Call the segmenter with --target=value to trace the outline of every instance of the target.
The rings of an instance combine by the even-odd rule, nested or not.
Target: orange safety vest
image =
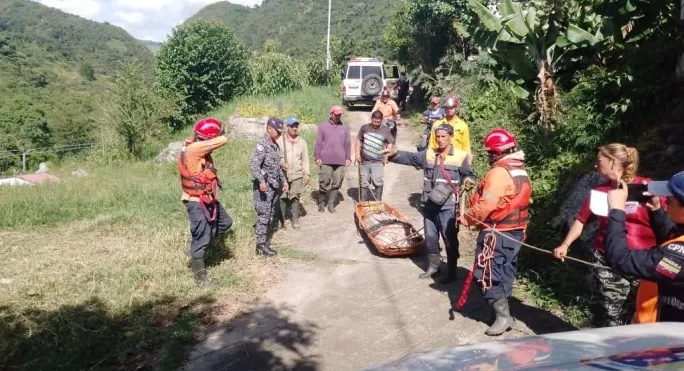
[[[505,160],[499,163],[493,165],[505,168],[513,180],[515,187],[515,196],[504,207],[493,210],[484,222],[488,224],[493,225],[498,229],[504,230],[525,229],[527,226],[529,218],[529,207],[532,191],[532,185],[523,163],[518,160]],[[484,187],[484,179],[479,186],[479,190],[471,197],[470,204],[473,205],[478,201]]]
[[[658,297],[659,293],[658,288],[658,284],[652,281],[640,280],[636,300],[634,323],[652,323],[657,322],[658,314]],[[662,247],[674,242],[684,242],[684,235],[667,241],[658,247]]]
[[[213,159],[208,153],[205,157],[205,163],[198,174],[191,174],[187,166],[185,154],[183,150],[178,158],[177,163],[181,181],[181,187],[184,192],[193,197],[197,197],[201,198],[205,197],[216,198],[218,179],[217,172],[213,165]]]

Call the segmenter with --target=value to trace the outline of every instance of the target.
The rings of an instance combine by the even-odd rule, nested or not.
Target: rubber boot
[[[278,228],[283,228],[281,229],[287,230],[287,227],[285,223],[286,221],[286,213],[287,209],[288,201],[287,199],[280,198],[279,201],[279,212],[277,213],[278,223],[279,224]]]
[[[495,320],[493,324],[485,331],[485,334],[491,336],[498,336],[515,326],[515,321],[511,315],[510,315],[508,299],[506,298],[501,298],[496,300],[490,300],[490,304],[494,310],[495,316]]]
[[[428,254],[428,258],[429,266],[427,271],[419,275],[419,278],[422,279],[430,278],[430,277],[438,272],[441,262],[441,258],[440,254]]]
[[[291,209],[291,220],[293,229],[298,230],[300,229],[299,221],[300,211],[300,202],[297,198],[292,200]]]
[[[256,248],[256,254],[258,255],[260,254],[268,257],[269,256],[274,256],[278,253],[277,252],[271,249],[268,245],[269,244],[261,244],[257,243]]]
[[[318,211],[322,213],[323,212],[325,211],[326,200],[326,196],[328,196],[327,192],[321,191],[319,191],[318,198]]]
[[[458,259],[454,253],[450,253],[449,249],[447,249],[447,264],[446,262],[447,271],[445,275],[440,276],[437,282],[440,284],[448,284],[455,281],[457,278],[457,263]]]
[[[339,190],[332,190],[329,192],[328,199],[328,211],[331,213],[336,213],[335,206],[336,201],[338,196]]]
[[[215,286],[207,279],[206,272],[203,258],[198,259],[191,259],[191,267],[194,275],[195,281],[198,285],[202,287],[209,288]]]
[[[384,185],[379,185],[381,186],[377,186],[374,191],[376,201],[380,201],[382,200],[383,186]]]

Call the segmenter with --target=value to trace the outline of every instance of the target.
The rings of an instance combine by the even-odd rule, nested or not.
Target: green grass
[[[314,253],[295,249],[287,248],[283,248],[279,250],[279,254],[287,258],[304,261],[314,261],[318,260],[318,256]]]
[[[226,250],[212,245],[207,261],[209,278],[218,286],[214,290],[196,288],[182,250],[190,240],[187,217],[180,199],[180,187],[175,164],[156,165],[151,161],[133,163],[97,161],[63,164],[52,172],[61,177],[61,182],[30,187],[0,187],[0,206],[4,211],[0,216],[0,315],[0,369],[24,370],[143,369],[174,370],[185,360],[196,335],[219,314],[226,317],[238,309],[239,303],[263,292],[268,282],[278,276],[283,265],[266,263],[254,256],[254,212],[249,164],[254,143],[233,137],[227,145],[213,153],[223,185],[219,198],[236,222],[225,240]],[[283,101],[283,117],[309,111],[316,121],[326,119],[328,106],[338,101],[328,88],[308,88],[303,91],[265,100],[264,106]],[[245,98],[213,113],[225,120],[234,108],[246,102],[259,105],[263,98]],[[295,250],[285,250],[283,257],[308,261],[315,259],[315,255]],[[90,172],[86,178],[75,178],[68,175],[79,166]],[[313,150],[313,133],[307,131],[304,135]],[[189,133],[179,133],[178,139]]]

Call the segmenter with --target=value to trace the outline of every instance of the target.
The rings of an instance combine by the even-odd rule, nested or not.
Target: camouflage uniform
[[[594,326],[599,327],[621,326],[629,323],[634,313],[636,302],[636,296],[639,280],[633,278],[620,275],[611,270],[606,269],[592,268],[590,277],[594,283],[591,286],[595,288],[593,307],[594,316],[593,321]],[[608,266],[603,253],[593,250],[594,259],[595,263],[604,266]]]
[[[264,135],[257,143],[254,149],[250,166],[253,179],[253,190],[255,209],[257,213],[256,234],[256,244],[267,244],[268,240],[268,228],[274,213],[274,207],[283,186],[283,182],[286,178],[280,163],[281,154],[279,147],[268,135]],[[261,192],[258,185],[263,182],[267,184],[268,188],[266,192]]]

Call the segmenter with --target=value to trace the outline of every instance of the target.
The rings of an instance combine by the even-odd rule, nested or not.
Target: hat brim
[[[668,186],[669,181],[653,181],[647,184],[647,188],[648,192],[655,196],[671,196],[673,195]]]

